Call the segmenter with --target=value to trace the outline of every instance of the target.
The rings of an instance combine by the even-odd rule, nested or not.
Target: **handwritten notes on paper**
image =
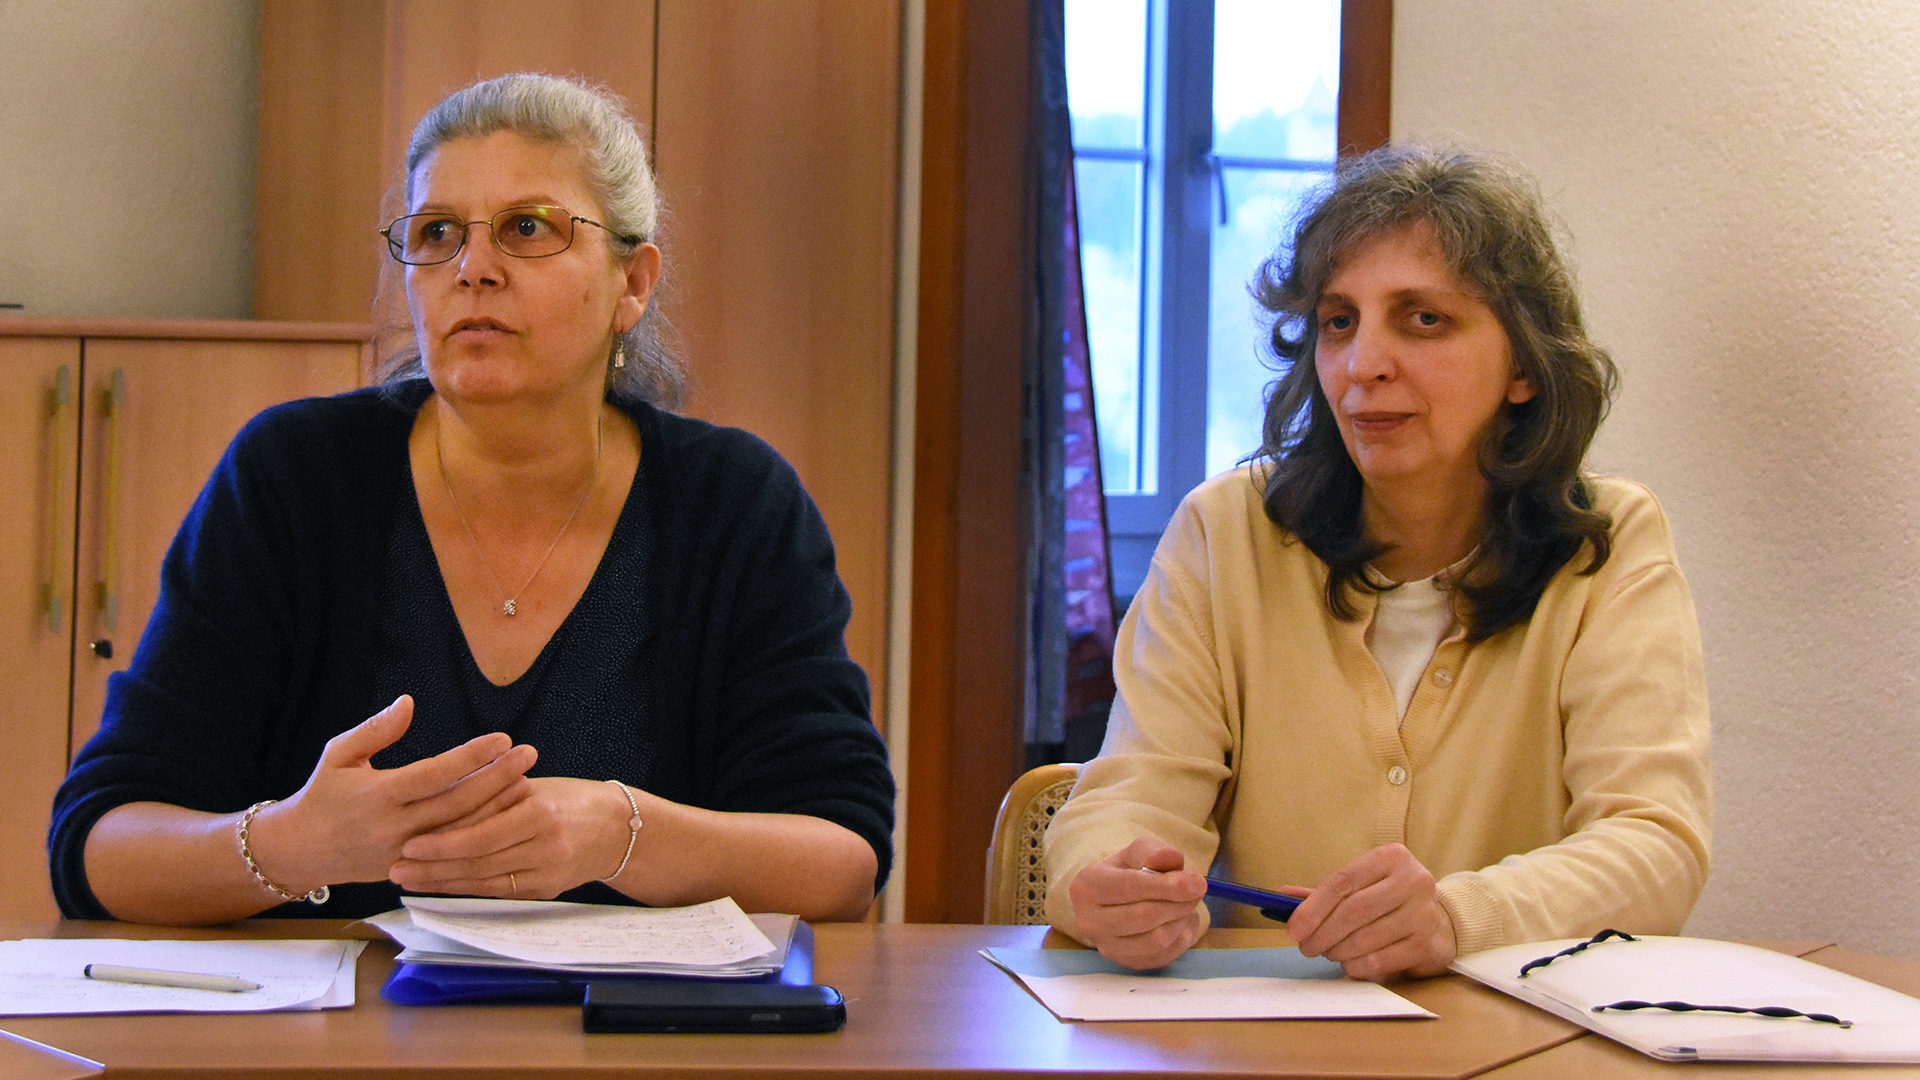
[[[647,908],[540,901],[405,897],[404,908],[366,920],[406,946],[399,959],[405,962],[457,963],[532,967],[592,973],[635,972],[732,975],[759,974],[780,969],[796,921],[789,915],[771,919],[778,943],[761,927],[768,917],[749,918],[731,898],[680,908]]]
[[[1111,963],[1092,950],[989,948],[981,954],[1017,979],[1061,1020],[1263,1019],[1272,1018],[1315,1019],[1433,1017],[1430,1013],[1381,985],[1347,979],[1336,962],[1304,957],[1294,948],[1230,949],[1192,949],[1165,969],[1143,973]]]
[[[354,1004],[354,964],[367,942],[302,940],[231,941],[126,940],[102,939],[35,939],[0,941],[0,1016],[156,1012],[246,1012],[343,1008]],[[89,964],[108,965],[235,976],[261,985],[259,990],[238,993],[99,981],[85,978],[81,972]]]

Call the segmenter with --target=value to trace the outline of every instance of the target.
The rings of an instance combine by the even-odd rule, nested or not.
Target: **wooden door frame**
[[[1021,360],[1033,314],[1023,267],[1028,266],[1028,3],[1024,0],[957,0],[926,5],[915,428],[909,716],[913,717],[906,778],[905,920],[912,922],[972,922],[980,919],[985,850],[995,811],[1021,760],[1024,634],[1021,626],[1024,547],[1020,496]]]

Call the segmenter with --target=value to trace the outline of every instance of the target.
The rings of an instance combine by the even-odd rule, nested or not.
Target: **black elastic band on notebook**
[[[1595,1012],[1611,1010],[1624,1011],[1643,1009],[1659,1009],[1678,1012],[1705,1011],[1755,1015],[1774,1018],[1802,1018],[1816,1022],[1833,1024],[1844,1029],[1853,1027],[1853,1022],[1825,1013],[1812,1013],[1781,1006],[1746,1007],[1717,1005],[1701,1005],[1678,1001],[1650,1002],[1634,1000],[1626,1000],[1592,1007]]]
[[[1587,940],[1556,953],[1530,961],[1520,968],[1518,978],[1525,978],[1533,970],[1547,965],[1558,959],[1578,953],[1592,946],[1613,938],[1631,942],[1640,940],[1627,933],[1612,929],[1604,929]]]

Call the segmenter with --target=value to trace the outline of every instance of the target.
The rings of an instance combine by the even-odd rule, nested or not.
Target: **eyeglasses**
[[[523,206],[507,208],[487,219],[466,220],[448,213],[426,213],[401,216],[379,231],[386,239],[390,254],[395,260],[408,265],[431,265],[453,260],[464,248],[470,225],[487,224],[496,247],[507,256],[527,259],[549,257],[569,249],[575,237],[574,222],[582,222],[605,230],[628,245],[637,245],[641,238],[612,232],[611,227],[556,206]]]

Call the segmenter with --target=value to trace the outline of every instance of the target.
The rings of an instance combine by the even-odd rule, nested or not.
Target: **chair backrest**
[[[1065,802],[1078,776],[1078,763],[1042,765],[1018,777],[999,808],[994,834],[987,856],[985,900],[985,923],[1033,925],[1046,924],[1045,901],[1049,884],[1042,859],[1042,839],[1056,811]]]

